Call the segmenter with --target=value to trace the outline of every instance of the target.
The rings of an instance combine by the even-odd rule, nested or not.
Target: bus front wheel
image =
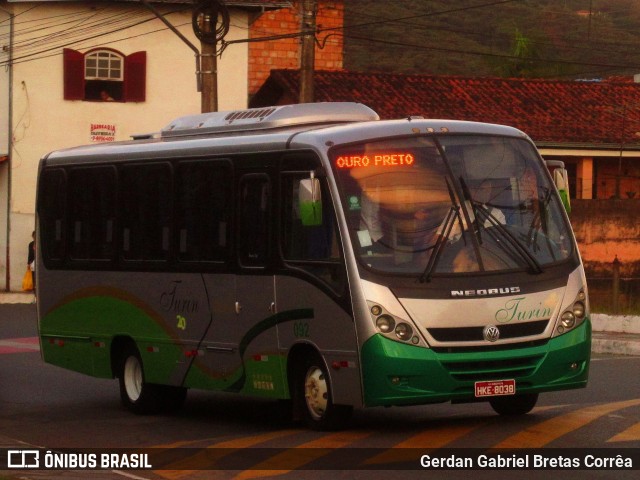
[[[335,405],[332,400],[330,377],[323,362],[319,356],[314,355],[307,358],[298,371],[297,387],[298,389],[297,396],[304,419],[308,426],[315,430],[335,430],[343,427],[350,417],[352,412],[352,407],[345,405]]]
[[[528,413],[533,409],[537,402],[538,398],[538,393],[534,394],[519,394],[512,396],[497,397],[490,400],[490,404],[496,413],[503,415],[523,415]]]

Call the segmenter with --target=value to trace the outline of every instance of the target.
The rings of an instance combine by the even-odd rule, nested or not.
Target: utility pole
[[[202,81],[201,104],[201,113],[215,112],[218,111],[217,80],[217,56],[216,51],[217,47],[217,43],[209,41],[201,41],[201,77]],[[215,24],[217,17],[213,19],[210,15],[202,14],[202,32],[209,34],[215,30]]]
[[[218,90],[217,67],[217,44],[222,41],[229,30],[230,22],[229,12],[222,0],[200,0],[194,8],[192,20],[194,32],[201,42],[201,67],[200,76],[202,81],[201,104],[201,113],[218,112]]]
[[[196,60],[197,90],[201,93],[201,113],[214,112],[218,110],[217,79],[217,43],[228,33],[229,25],[229,14],[223,2],[216,0],[201,0],[194,7],[192,18],[192,25],[195,35],[201,40],[201,47],[200,51],[183,35],[157,10],[150,4],[149,0],[139,0],[151,11],[195,52]]]
[[[300,81],[300,92],[299,103],[309,103],[314,101],[314,80],[313,78],[315,66],[315,41],[316,19],[316,0],[301,0],[301,30],[303,34],[301,46]]]

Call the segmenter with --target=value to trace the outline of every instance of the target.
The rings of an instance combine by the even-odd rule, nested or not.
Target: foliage
[[[597,78],[615,75],[630,75],[640,72],[640,4],[637,0],[518,0],[500,3],[496,0],[410,0],[398,1],[376,0],[347,0],[345,4],[345,68],[356,71],[489,76],[561,78]]]

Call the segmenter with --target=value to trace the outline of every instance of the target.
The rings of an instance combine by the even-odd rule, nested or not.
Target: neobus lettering
[[[451,290],[451,297],[468,297],[481,296],[504,295],[518,293],[520,292],[520,287],[502,287],[498,288],[481,289],[463,290]]]

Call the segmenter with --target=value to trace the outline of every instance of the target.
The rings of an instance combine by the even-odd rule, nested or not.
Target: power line
[[[558,59],[523,57],[505,54],[499,54],[487,52],[479,52],[454,49],[429,45],[430,46],[419,45],[371,38],[369,37],[361,37],[353,35],[344,35],[345,38],[390,45],[414,48],[420,50],[429,51],[433,50],[459,54],[465,55],[480,56],[515,60],[531,62],[535,62],[555,64],[560,64],[597,67],[617,69],[621,69],[640,68],[640,64],[636,65],[627,65],[607,64],[591,62],[583,62]]]
[[[625,65],[575,61],[561,59],[516,57],[512,55],[456,49],[430,45],[428,46],[359,36],[352,34],[334,33],[338,30],[345,31],[350,29],[397,22],[404,22],[414,19],[467,11],[473,9],[502,5],[512,3],[517,0],[504,0],[432,12],[404,16],[396,18],[382,18],[376,21],[317,29],[318,34],[332,32],[324,38],[325,43],[330,36],[338,35],[350,39],[370,43],[372,42],[427,51],[432,50],[467,55],[507,59],[531,62],[593,67],[608,69],[624,69],[639,68],[634,64]],[[23,55],[14,56],[13,63],[19,63],[49,57],[48,53],[54,50],[78,44],[131,28],[152,21],[155,17],[147,18],[140,21],[126,23],[115,19],[121,15],[126,15],[128,20],[131,20],[131,13],[117,14],[107,18],[112,20],[106,22],[97,20],[81,28],[77,27],[71,32],[62,32],[41,37],[31,38],[31,44],[23,45],[17,50],[24,49]],[[286,34],[270,35],[261,37],[223,42],[223,49],[234,43],[261,42],[289,38],[296,38],[302,36],[304,32],[294,31]],[[29,52],[28,48],[33,47],[39,43],[51,43],[54,38],[58,41],[65,43]],[[94,31],[97,24],[103,27],[108,26],[110,30],[84,37],[85,32]],[[112,43],[140,36],[145,34],[111,40]],[[182,12],[186,8],[182,8],[166,14]],[[6,65],[9,61],[0,61],[0,65]],[[85,12],[75,12],[75,15],[80,16]],[[71,14],[61,16],[53,16],[48,18],[64,17]],[[63,22],[57,26],[61,26],[71,22]],[[158,32],[167,29],[163,28],[154,32]],[[34,10],[35,6],[28,10]],[[28,42],[24,39],[22,43]]]
[[[483,39],[496,39],[507,42],[513,40],[513,37],[505,33],[502,34],[494,32],[488,35],[483,32],[450,28],[437,25],[431,25],[423,23],[416,23],[404,21],[397,21],[391,18],[384,17],[364,12],[358,12],[358,15],[363,16],[380,19],[386,19],[389,24],[396,23],[416,29],[435,31],[439,31],[475,37],[479,37]],[[590,42],[590,46],[586,46],[564,45],[562,48],[580,51],[611,53],[621,53],[619,47],[627,47],[631,50],[624,53],[635,53],[637,50],[637,43],[630,43],[599,41],[598,45],[604,46],[610,48],[595,48],[593,42]],[[532,39],[529,43],[536,45],[557,48],[556,44],[548,42],[543,42]]]
[[[156,16],[148,16],[137,10],[122,12],[105,18],[100,18],[89,24],[72,30],[68,29],[58,32],[51,33],[46,40],[32,38],[32,43],[28,45],[23,45],[14,50],[12,64],[17,64],[61,54],[47,55],[51,51],[75,45],[122,31],[156,20]],[[181,7],[165,14],[168,15],[185,11],[187,7]],[[125,40],[121,38],[109,41],[112,43]],[[0,65],[7,65],[9,61],[0,61]],[[132,16],[141,20],[131,22]],[[93,32],[93,35],[86,36],[86,32]],[[135,35],[127,38],[133,38],[141,35]],[[167,30],[164,28],[156,31]],[[35,46],[39,49],[34,51]]]
[[[457,13],[475,9],[501,5],[512,3],[519,0],[501,0],[489,3],[485,3],[476,5],[454,8],[452,9],[426,13],[407,16],[396,18],[391,20],[396,22],[440,15],[451,13]],[[390,22],[389,18],[384,20],[348,25],[341,27],[328,28],[322,30],[333,30],[343,28],[355,28],[366,27]]]

